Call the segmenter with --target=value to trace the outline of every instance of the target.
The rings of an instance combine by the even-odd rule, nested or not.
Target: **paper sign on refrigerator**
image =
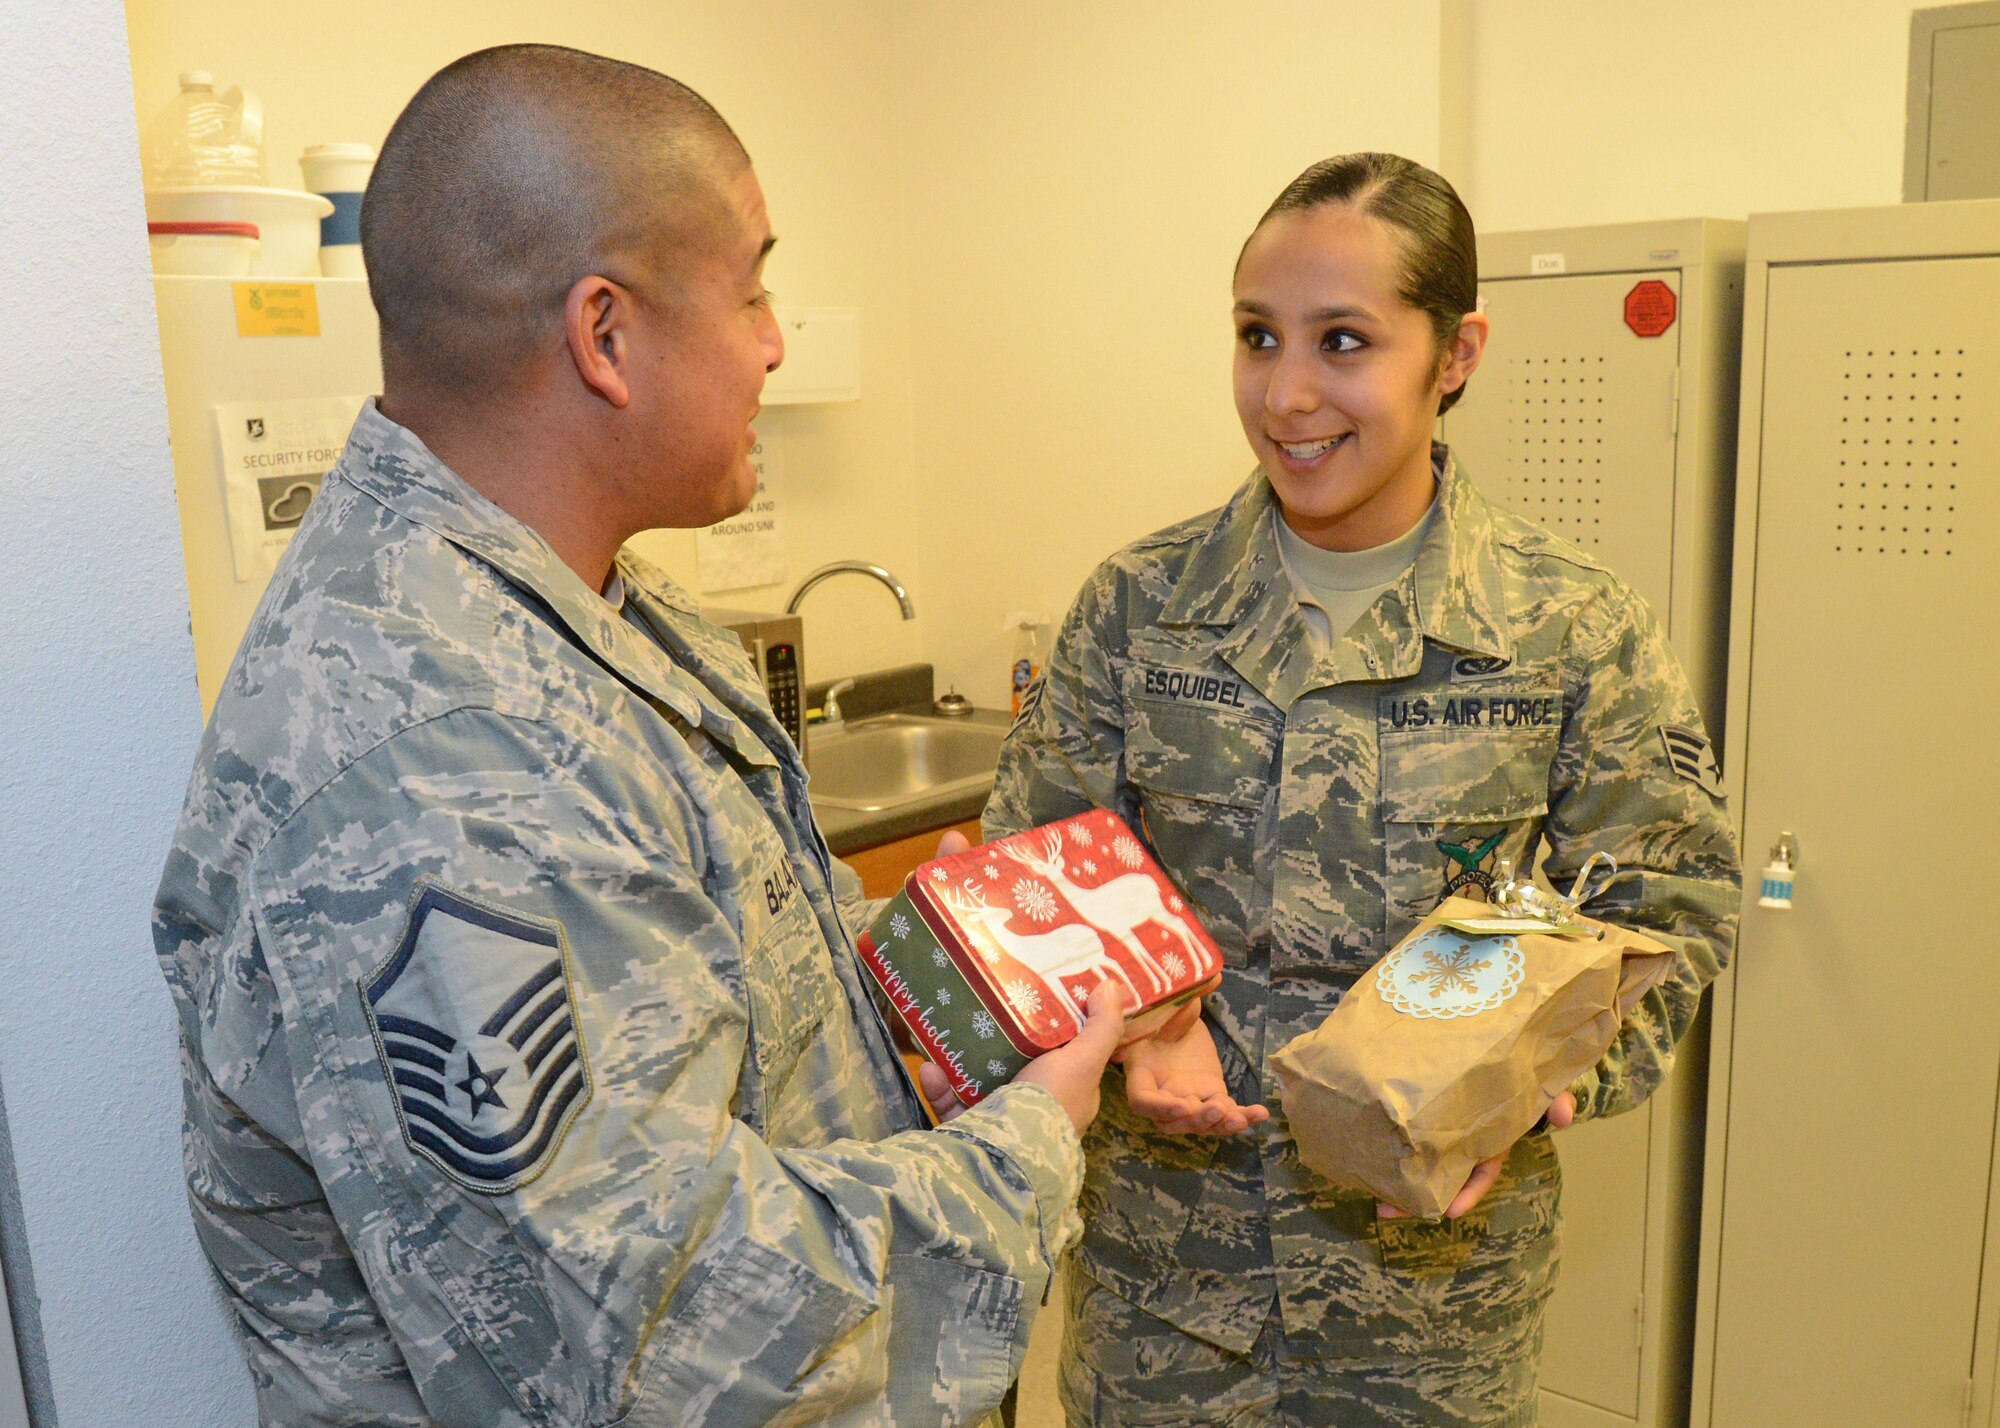
[[[267,580],[329,469],[337,462],[365,397],[342,396],[263,401],[217,403],[214,409],[220,446],[224,502],[228,518],[234,578],[239,582]]]

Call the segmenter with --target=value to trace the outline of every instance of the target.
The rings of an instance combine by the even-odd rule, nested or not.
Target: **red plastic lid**
[[[244,222],[204,221],[154,221],[147,224],[148,235],[190,236],[201,235],[239,236],[260,239],[260,231],[257,225]]]

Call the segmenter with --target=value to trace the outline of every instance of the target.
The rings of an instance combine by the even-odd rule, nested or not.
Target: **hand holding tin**
[[[1085,1020],[1076,1036],[1064,1046],[1034,1059],[1014,1078],[1017,1084],[1039,1085],[1060,1101],[1080,1136],[1095,1119],[1101,1105],[1101,1078],[1125,1028],[1125,1010],[1132,1000],[1121,982],[1107,978],[1092,991],[1087,1003]]]

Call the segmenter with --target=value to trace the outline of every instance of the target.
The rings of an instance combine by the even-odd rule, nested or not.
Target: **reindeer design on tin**
[[[1079,913],[1120,944],[1164,992],[1174,980],[1138,938],[1137,929],[1150,923],[1165,930],[1187,952],[1187,967],[1203,974],[1211,970],[1209,954],[1181,920],[1166,907],[1156,881],[1142,872],[1129,872],[1095,887],[1080,886],[1069,878],[1062,854],[1063,840],[1060,832],[1051,828],[1033,842],[1002,844],[1004,853],[1050,882]]]
[[[1009,927],[1013,909],[988,905],[970,878],[958,887],[940,883],[934,891],[949,909],[968,924],[978,924],[1001,950],[1042,979],[1057,999],[1081,1023],[1086,1010],[1071,993],[1063,979],[1094,973],[1118,979],[1132,994],[1134,1006],[1142,1001],[1128,974],[1107,950],[1095,929],[1080,923],[1065,923],[1042,932],[1018,932]]]

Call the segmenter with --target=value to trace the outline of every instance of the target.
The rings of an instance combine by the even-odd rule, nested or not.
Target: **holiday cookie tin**
[[[1143,1035],[1170,1017],[1173,1008],[1214,985],[1221,968],[1220,953],[1169,880],[1121,819],[1106,810],[1095,810],[923,864],[858,941],[862,959],[925,1054],[947,1072],[961,1101],[973,1104],[1015,1075],[1028,1061],[1069,1041],[1077,1033],[1091,992],[1108,977],[1131,990],[1126,1040]]]

